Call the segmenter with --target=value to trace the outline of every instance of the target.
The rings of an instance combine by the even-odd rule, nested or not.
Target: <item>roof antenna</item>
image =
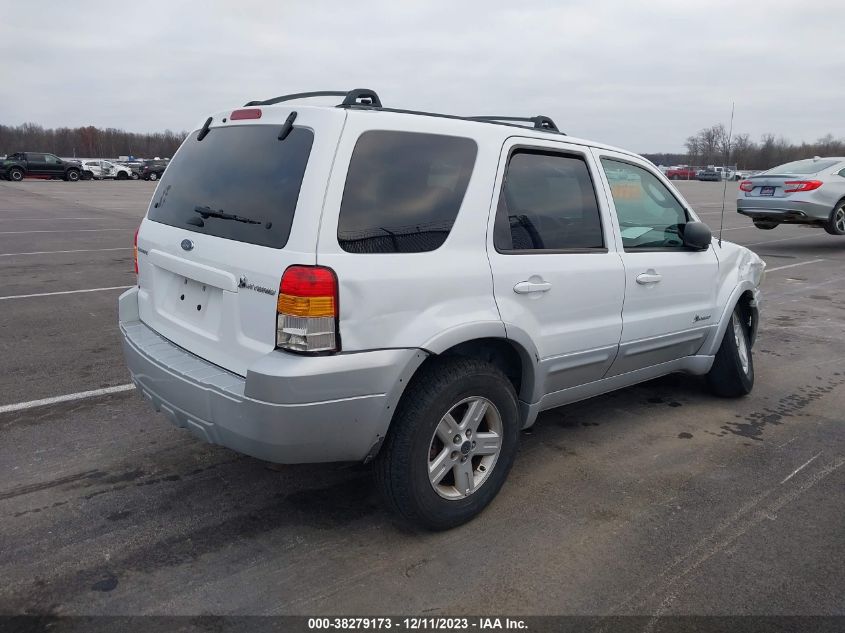
[[[727,178],[727,164],[729,160],[732,136],[732,131],[734,116],[735,102],[732,102],[731,117],[730,122],[728,139],[725,150],[725,157],[722,174],[724,183],[723,190],[723,197],[721,211],[719,238],[719,247],[722,248],[722,237],[724,222],[724,217],[726,200]]]

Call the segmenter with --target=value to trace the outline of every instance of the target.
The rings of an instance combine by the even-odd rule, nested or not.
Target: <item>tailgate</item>
[[[199,141],[196,132],[190,135],[173,159],[158,186],[138,235],[139,281],[139,316],[148,326],[183,349],[244,377],[250,364],[275,349],[277,296],[282,273],[291,264],[316,264],[315,248],[323,197],[332,160],[345,117],[345,111],[292,106],[262,108],[261,123],[223,124],[224,112],[213,119],[222,122]],[[280,128],[291,111],[297,111],[296,127],[283,141],[278,139]]]

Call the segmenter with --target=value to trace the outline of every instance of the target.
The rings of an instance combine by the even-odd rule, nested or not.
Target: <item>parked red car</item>
[[[684,179],[685,180],[695,180],[697,175],[697,169],[687,166],[685,167],[673,168],[667,170],[666,175],[669,179],[674,180]]]

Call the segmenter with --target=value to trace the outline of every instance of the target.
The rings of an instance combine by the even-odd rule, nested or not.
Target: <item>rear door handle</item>
[[[553,287],[551,283],[544,281],[537,282],[527,281],[520,281],[513,288],[514,292],[518,294],[540,293],[549,291]]]
[[[642,285],[646,285],[660,282],[663,276],[656,272],[652,269],[648,270],[648,271],[637,276],[636,281]]]

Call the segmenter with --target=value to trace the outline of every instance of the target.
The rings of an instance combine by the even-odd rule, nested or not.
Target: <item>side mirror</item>
[[[685,225],[683,235],[684,245],[696,250],[705,250],[711,245],[712,239],[712,234],[709,228],[703,222],[689,222]]]

